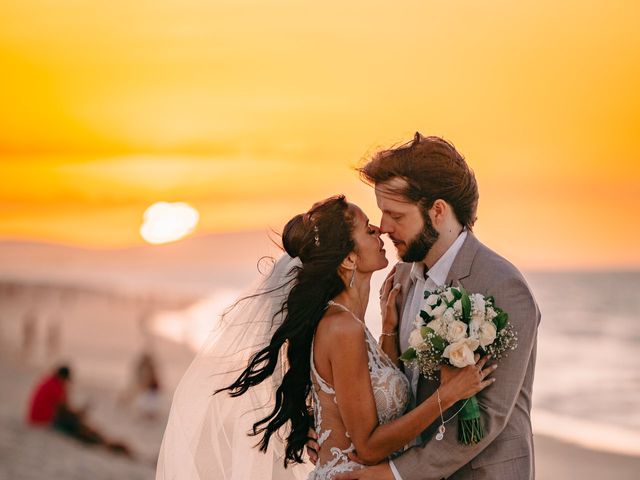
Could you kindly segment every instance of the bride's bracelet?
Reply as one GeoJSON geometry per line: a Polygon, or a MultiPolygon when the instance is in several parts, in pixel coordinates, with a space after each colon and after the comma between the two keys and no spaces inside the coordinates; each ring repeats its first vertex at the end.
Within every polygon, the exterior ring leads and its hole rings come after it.
{"type": "Polygon", "coordinates": [[[396,336],[398,334],[397,331],[391,332],[384,332],[384,331],[379,334],[382,336],[387,336],[391,337],[392,336],[396,336]]]}

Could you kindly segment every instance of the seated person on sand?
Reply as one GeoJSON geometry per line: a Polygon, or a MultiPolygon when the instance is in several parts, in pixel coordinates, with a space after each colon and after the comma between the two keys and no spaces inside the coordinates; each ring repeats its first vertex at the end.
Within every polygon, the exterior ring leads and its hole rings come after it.
{"type": "Polygon", "coordinates": [[[67,386],[71,379],[71,372],[69,367],[64,365],[59,367],[51,374],[43,378],[36,386],[31,395],[27,420],[29,424],[36,426],[52,426],[54,429],[85,443],[103,445],[112,451],[130,456],[130,449],[122,443],[108,440],[95,429],[87,424],[85,420],[85,410],[75,409],[70,406],[68,401],[67,386]]]}
{"type": "Polygon", "coordinates": [[[129,404],[135,397],[137,410],[145,419],[152,420],[158,417],[161,407],[161,393],[160,382],[156,364],[153,355],[148,351],[143,351],[137,360],[134,366],[130,383],[126,390],[119,396],[119,401],[122,405],[129,404]]]}

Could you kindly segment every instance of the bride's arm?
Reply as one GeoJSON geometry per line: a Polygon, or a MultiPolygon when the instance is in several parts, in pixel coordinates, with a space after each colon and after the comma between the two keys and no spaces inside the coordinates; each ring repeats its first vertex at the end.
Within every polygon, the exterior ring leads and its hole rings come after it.
{"type": "MultiPolygon", "coordinates": [[[[411,411],[394,421],[381,425],[378,422],[375,402],[368,369],[368,360],[363,327],[346,314],[340,322],[334,322],[323,345],[327,346],[337,404],[346,429],[355,447],[358,457],[368,464],[376,464],[411,441],[441,415],[436,396],[430,397],[411,411]]],[[[459,400],[469,397],[491,384],[492,380],[482,380],[493,368],[488,368],[479,374],[478,366],[484,366],[484,359],[477,364],[461,369],[449,369],[440,388],[441,407],[443,412],[459,400]]]]}

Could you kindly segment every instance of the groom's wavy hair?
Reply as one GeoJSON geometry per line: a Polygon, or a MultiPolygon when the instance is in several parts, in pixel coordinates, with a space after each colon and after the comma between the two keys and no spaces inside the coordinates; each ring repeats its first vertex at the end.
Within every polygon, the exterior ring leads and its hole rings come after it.
{"type": "Polygon", "coordinates": [[[475,175],[462,156],[451,143],[437,136],[424,137],[417,131],[414,138],[407,143],[378,152],[364,165],[358,169],[361,177],[365,182],[374,186],[398,177],[406,181],[407,185],[394,191],[420,207],[424,217],[436,200],[441,199],[451,205],[459,222],[471,231],[476,219],[479,194],[475,175]]]}
{"type": "Polygon", "coordinates": [[[297,267],[291,291],[275,317],[283,315],[284,319],[267,346],[252,356],[247,367],[232,384],[215,392],[229,391],[231,396],[236,397],[245,394],[250,388],[259,384],[273,374],[277,366],[281,349],[285,348],[288,362],[288,368],[275,395],[275,406],[270,414],[253,425],[251,435],[263,435],[258,445],[261,451],[266,452],[271,436],[290,422],[286,443],[284,465],[303,462],[302,456],[308,437],[309,428],[314,426],[310,405],[311,381],[310,359],[313,338],[318,324],[324,313],[328,302],[347,288],[338,273],[339,265],[356,246],[352,237],[354,217],[344,196],[335,196],[315,204],[307,213],[297,215],[288,222],[283,231],[282,241],[285,251],[292,257],[299,257],[302,265],[297,267]]]}

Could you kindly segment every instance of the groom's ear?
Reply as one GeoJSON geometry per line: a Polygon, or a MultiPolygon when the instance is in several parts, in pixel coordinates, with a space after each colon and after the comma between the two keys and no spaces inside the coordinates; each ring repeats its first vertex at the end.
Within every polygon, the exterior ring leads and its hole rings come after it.
{"type": "Polygon", "coordinates": [[[441,199],[434,200],[434,203],[429,211],[433,224],[438,225],[442,223],[446,215],[452,210],[450,205],[446,201],[441,199]]]}

